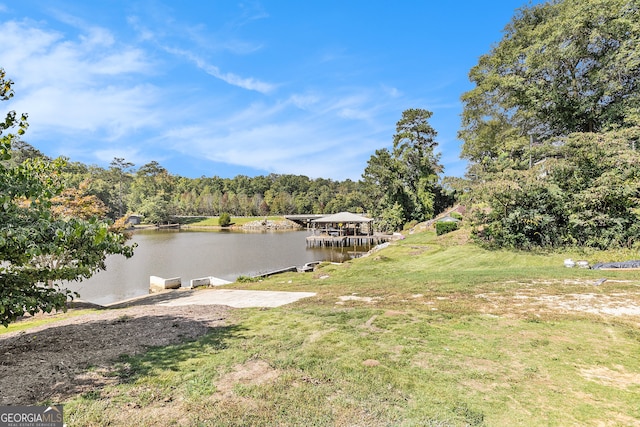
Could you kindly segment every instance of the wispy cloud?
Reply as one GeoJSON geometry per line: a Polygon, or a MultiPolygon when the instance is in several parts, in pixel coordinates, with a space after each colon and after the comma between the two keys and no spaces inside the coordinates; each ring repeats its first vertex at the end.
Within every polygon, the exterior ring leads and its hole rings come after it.
{"type": "MultiPolygon", "coordinates": [[[[208,28],[198,28],[178,39],[170,35],[180,27],[156,28],[152,22],[130,15],[127,37],[113,29],[98,26],[65,14],[56,14],[64,25],[55,26],[29,20],[0,22],[0,64],[16,82],[16,93],[11,108],[30,114],[30,127],[26,140],[39,142],[39,147],[49,154],[62,154],[83,162],[107,164],[114,157],[124,157],[139,165],[152,161],[198,158],[277,173],[296,173],[314,177],[359,178],[371,153],[390,143],[394,122],[405,108],[414,107],[398,89],[389,85],[339,79],[326,85],[322,71],[309,70],[322,76],[322,85],[298,78],[294,71],[283,72],[281,84],[233,71],[234,61],[217,60],[211,50],[199,52],[197,37],[208,32],[208,28]],[[209,76],[226,84],[212,85],[209,76]],[[138,37],[129,37],[132,28],[138,37]]],[[[242,21],[244,25],[267,16],[253,9],[242,21]]],[[[214,42],[221,45],[235,39],[231,37],[214,42]]]]}
{"type": "Polygon", "coordinates": [[[14,81],[17,95],[12,103],[12,109],[29,113],[31,125],[26,139],[46,139],[59,145],[65,140],[77,139],[75,143],[81,146],[83,139],[88,137],[94,140],[115,141],[132,132],[157,125],[164,120],[158,116],[156,105],[160,98],[159,89],[148,83],[142,83],[140,76],[147,76],[153,65],[139,49],[119,43],[109,31],[96,27],[82,26],[86,30],[75,39],[66,39],[61,33],[43,28],[30,21],[11,21],[0,24],[0,42],[4,47],[0,55],[0,62],[14,81]]]}
{"type": "Polygon", "coordinates": [[[172,48],[166,46],[162,48],[167,52],[187,59],[199,68],[208,74],[229,84],[235,86],[248,90],[251,90],[266,94],[272,92],[277,87],[274,84],[263,82],[252,77],[242,77],[230,72],[223,72],[216,66],[208,63],[203,59],[199,57],[192,52],[187,50],[172,48]]]}

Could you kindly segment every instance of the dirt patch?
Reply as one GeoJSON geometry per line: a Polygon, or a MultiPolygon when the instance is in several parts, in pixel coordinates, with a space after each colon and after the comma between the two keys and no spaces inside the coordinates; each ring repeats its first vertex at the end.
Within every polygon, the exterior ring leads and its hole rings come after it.
{"type": "Polygon", "coordinates": [[[640,374],[631,372],[627,372],[626,368],[622,366],[615,366],[615,369],[609,369],[608,367],[596,366],[598,367],[584,368],[580,369],[580,373],[585,379],[596,382],[603,385],[622,389],[626,389],[631,386],[636,386],[640,385],[640,374]]]}
{"type": "Polygon", "coordinates": [[[492,308],[508,307],[510,312],[515,308],[521,312],[529,312],[534,311],[539,313],[545,311],[578,312],[602,315],[634,317],[640,317],[640,294],[625,292],[607,294],[589,293],[572,293],[552,295],[548,294],[538,294],[534,291],[521,290],[513,295],[502,295],[495,293],[478,294],[475,298],[484,299],[492,308]]]}
{"type": "Polygon", "coordinates": [[[223,306],[188,306],[170,307],[137,303],[129,308],[107,309],[85,315],[70,317],[25,331],[8,333],[0,336],[0,405],[33,405],[47,400],[61,401],[74,395],[98,389],[117,380],[107,374],[113,369],[113,363],[122,355],[134,355],[142,353],[150,347],[170,345],[195,339],[202,336],[215,327],[224,325],[231,309],[223,306]]]}
{"type": "Polygon", "coordinates": [[[350,301],[356,301],[361,302],[374,303],[382,299],[378,297],[363,297],[355,295],[349,295],[347,296],[340,296],[337,298],[341,301],[336,302],[336,304],[341,305],[345,304],[345,302],[350,301]]]}
{"type": "Polygon", "coordinates": [[[231,397],[233,394],[233,389],[237,384],[248,385],[258,385],[267,383],[273,381],[279,377],[279,372],[275,369],[271,368],[267,362],[260,360],[251,360],[243,364],[235,365],[233,371],[221,377],[217,384],[217,397],[231,397]]]}

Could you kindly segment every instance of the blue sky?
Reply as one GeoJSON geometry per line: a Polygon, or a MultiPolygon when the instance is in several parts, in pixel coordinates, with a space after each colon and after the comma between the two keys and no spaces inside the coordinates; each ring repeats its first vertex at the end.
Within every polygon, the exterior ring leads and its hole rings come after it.
{"type": "Polygon", "coordinates": [[[107,167],[114,157],[123,157],[138,167],[155,159],[173,174],[190,177],[283,174],[301,174],[312,178],[359,179],[375,149],[391,146],[396,123],[407,108],[423,108],[434,112],[430,124],[435,128],[446,176],[462,176],[467,165],[459,158],[461,142],[456,138],[460,123],[460,95],[471,88],[467,71],[502,38],[502,30],[525,0],[501,0],[496,2],[407,0],[240,1],[226,0],[189,1],[123,0],[81,1],[34,0],[0,1],[0,65],[14,82],[15,98],[1,104],[0,113],[9,110],[28,113],[30,127],[24,139],[51,157],[66,156],[75,161],[107,167]]]}

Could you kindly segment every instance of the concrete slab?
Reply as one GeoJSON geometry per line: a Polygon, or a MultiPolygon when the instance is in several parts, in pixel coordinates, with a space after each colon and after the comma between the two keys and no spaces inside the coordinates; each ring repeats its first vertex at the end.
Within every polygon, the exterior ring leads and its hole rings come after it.
{"type": "Polygon", "coordinates": [[[311,297],[316,295],[316,293],[310,292],[259,291],[223,289],[204,289],[190,294],[190,295],[173,299],[159,303],[158,305],[169,306],[202,305],[224,305],[236,308],[265,307],[277,307],[297,301],[303,298],[311,297]]]}

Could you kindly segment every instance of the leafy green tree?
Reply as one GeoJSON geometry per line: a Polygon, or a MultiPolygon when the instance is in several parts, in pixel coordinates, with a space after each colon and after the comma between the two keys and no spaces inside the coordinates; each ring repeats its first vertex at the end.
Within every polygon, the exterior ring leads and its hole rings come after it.
{"type": "Polygon", "coordinates": [[[412,220],[422,221],[433,216],[439,175],[442,171],[442,167],[439,163],[439,156],[433,151],[437,144],[434,138],[438,135],[428,122],[432,115],[430,111],[422,109],[410,109],[403,112],[402,117],[396,124],[396,133],[393,137],[393,147],[392,152],[385,148],[378,150],[371,156],[363,175],[365,189],[373,203],[372,210],[377,216],[389,209],[395,212],[396,204],[401,208],[400,215],[405,222],[412,220]]]}
{"type": "Polygon", "coordinates": [[[167,222],[173,213],[173,195],[175,184],[175,179],[170,173],[156,161],[152,161],[139,168],[131,184],[131,190],[129,194],[129,207],[134,211],[144,216],[146,222],[155,223],[167,222]]]}
{"type": "Polygon", "coordinates": [[[528,249],[538,247],[554,247],[570,245],[603,249],[614,247],[633,247],[640,244],[640,160],[636,146],[640,138],[640,128],[604,133],[574,133],[563,139],[563,143],[556,146],[554,156],[528,170],[505,172],[478,190],[484,192],[479,198],[487,204],[476,204],[476,235],[482,243],[492,246],[528,249]]]}
{"type": "MultiPolygon", "coordinates": [[[[124,234],[110,229],[109,225],[95,217],[87,219],[75,217],[69,209],[56,212],[52,208],[52,199],[62,193],[63,189],[58,178],[62,172],[63,159],[51,161],[37,157],[25,159],[22,163],[11,163],[12,147],[27,128],[27,115],[18,116],[12,110],[0,124],[0,323],[6,326],[25,313],[33,314],[39,311],[49,312],[55,309],[66,309],[67,299],[75,294],[61,287],[61,281],[71,281],[89,277],[98,270],[104,269],[106,256],[110,254],[120,254],[131,257],[133,249],[125,244],[127,238],[124,234]]],[[[0,69],[0,99],[6,101],[12,97],[12,81],[6,78],[4,70],[0,69]]]]}
{"type": "Polygon", "coordinates": [[[469,76],[475,87],[461,97],[464,105],[460,138],[464,140],[462,156],[470,160],[467,176],[469,181],[460,186],[466,194],[467,202],[475,205],[477,236],[486,244],[524,248],[575,245],[603,248],[638,244],[637,189],[637,145],[640,122],[640,53],[637,48],[640,41],[640,9],[635,2],[627,0],[558,0],[522,8],[506,27],[503,39],[471,69],[469,76]]]}
{"type": "Polygon", "coordinates": [[[500,171],[507,168],[525,169],[546,157],[546,150],[536,150],[538,144],[551,144],[556,139],[575,132],[595,132],[640,125],[640,52],[637,47],[640,43],[640,9],[635,1],[623,0],[564,0],[547,2],[521,9],[507,26],[502,40],[471,69],[469,77],[475,87],[461,97],[464,104],[460,136],[464,141],[462,154],[475,164],[484,166],[475,173],[500,171]]]}
{"type": "Polygon", "coordinates": [[[404,215],[402,207],[398,202],[395,202],[393,206],[387,207],[382,211],[380,219],[378,222],[377,227],[380,231],[387,232],[391,233],[401,229],[406,221],[404,215]]]}
{"type": "Polygon", "coordinates": [[[219,219],[218,221],[220,226],[225,227],[229,226],[231,223],[231,217],[229,213],[225,212],[224,212],[220,214],[219,219]]]}

